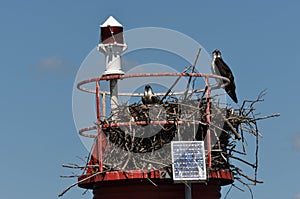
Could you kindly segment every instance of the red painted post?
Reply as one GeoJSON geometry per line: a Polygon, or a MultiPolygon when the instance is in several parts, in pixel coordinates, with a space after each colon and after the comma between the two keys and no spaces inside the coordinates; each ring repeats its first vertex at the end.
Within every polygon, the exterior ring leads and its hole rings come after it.
{"type": "Polygon", "coordinates": [[[208,126],[206,138],[207,140],[207,154],[208,168],[210,169],[212,165],[211,164],[211,145],[210,128],[210,95],[209,78],[207,77],[206,76],[205,80],[207,88],[206,99],[207,97],[207,103],[206,114],[206,118],[208,126]]]}
{"type": "Polygon", "coordinates": [[[97,118],[97,122],[98,126],[97,131],[98,131],[97,138],[98,138],[97,145],[97,150],[99,154],[98,158],[99,162],[100,172],[103,172],[103,149],[102,142],[103,144],[101,129],[99,125],[101,124],[100,111],[100,93],[99,95],[100,86],[98,81],[96,81],[96,102],[97,118]]]}
{"type": "Polygon", "coordinates": [[[96,105],[97,115],[97,119],[98,125],[99,125],[101,121],[100,118],[100,90],[99,92],[100,86],[98,81],[96,81],[96,105]]]}

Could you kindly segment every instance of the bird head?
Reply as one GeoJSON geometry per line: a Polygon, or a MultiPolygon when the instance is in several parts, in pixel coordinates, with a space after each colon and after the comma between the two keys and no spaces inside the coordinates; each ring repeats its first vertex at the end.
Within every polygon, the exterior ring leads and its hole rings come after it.
{"type": "Polygon", "coordinates": [[[215,49],[212,54],[213,54],[214,57],[221,57],[221,52],[217,49],[215,49]]]}
{"type": "Polygon", "coordinates": [[[153,94],[153,92],[151,87],[148,83],[145,87],[145,94],[153,94]]]}

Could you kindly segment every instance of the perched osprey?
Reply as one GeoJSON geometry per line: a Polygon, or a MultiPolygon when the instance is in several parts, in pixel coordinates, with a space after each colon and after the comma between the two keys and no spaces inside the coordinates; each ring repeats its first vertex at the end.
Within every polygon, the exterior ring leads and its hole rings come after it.
{"type": "Polygon", "coordinates": [[[160,98],[154,94],[150,85],[146,85],[145,88],[144,95],[142,97],[142,102],[144,105],[151,104],[155,104],[160,102],[160,98]]]}
{"type": "MultiPolygon", "coordinates": [[[[230,81],[230,82],[226,87],[225,85],[225,90],[227,93],[235,103],[238,103],[238,100],[235,92],[236,86],[235,87],[234,77],[230,69],[226,63],[223,60],[221,56],[221,52],[217,49],[213,51],[213,58],[211,66],[212,73],[218,75],[228,78],[230,81]]],[[[220,85],[224,82],[220,79],[216,79],[219,85],[220,85]]]]}

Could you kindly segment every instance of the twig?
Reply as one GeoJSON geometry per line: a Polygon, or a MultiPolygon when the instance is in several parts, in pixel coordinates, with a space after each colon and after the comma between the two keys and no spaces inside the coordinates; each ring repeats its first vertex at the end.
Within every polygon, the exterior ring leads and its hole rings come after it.
{"type": "MultiPolygon", "coordinates": [[[[177,77],[177,78],[165,94],[162,98],[161,98],[159,103],[162,103],[165,98],[167,97],[174,87],[178,82],[182,76],[181,76],[177,77]]],[[[192,67],[192,65],[191,65],[187,67],[186,67],[182,73],[184,73],[192,67]]]]}
{"type": "Polygon", "coordinates": [[[150,183],[156,187],[157,187],[157,183],[156,185],[148,176],[147,179],[150,183]]]}
{"type": "Polygon", "coordinates": [[[82,161],[83,163],[87,163],[85,162],[87,161],[82,158],[78,156],[75,156],[82,161]]]}
{"type": "Polygon", "coordinates": [[[242,155],[247,155],[247,153],[238,151],[233,149],[230,149],[228,150],[242,155]]]}
{"type": "Polygon", "coordinates": [[[198,103],[198,106],[196,107],[200,107],[200,105],[203,101],[203,99],[208,89],[208,86],[206,85],[203,93],[202,94],[202,95],[198,103]]]}
{"type": "MultiPolygon", "coordinates": [[[[92,157],[92,150],[93,150],[97,140],[95,138],[93,144],[93,145],[90,150],[88,156],[86,163],[86,168],[88,168],[87,165],[89,164],[90,160],[92,157]]],[[[83,171],[84,172],[86,169],[83,170],[83,171]]]]}
{"type": "Polygon", "coordinates": [[[231,184],[230,188],[229,188],[224,197],[224,199],[226,199],[233,186],[233,184],[231,184]]]}
{"type": "Polygon", "coordinates": [[[256,165],[250,163],[245,160],[242,159],[231,155],[230,158],[232,158],[240,161],[252,167],[252,168],[256,168],[256,165]]]}
{"type": "Polygon", "coordinates": [[[241,122],[240,127],[241,131],[240,129],[241,134],[242,144],[243,152],[246,153],[245,143],[244,145],[245,141],[244,136],[243,125],[241,122]]]}
{"type": "Polygon", "coordinates": [[[270,118],[274,117],[278,117],[281,115],[279,114],[275,114],[266,116],[263,117],[250,119],[249,122],[252,122],[256,121],[270,118]]]}
{"type": "Polygon", "coordinates": [[[243,192],[245,191],[234,184],[232,184],[232,186],[241,191],[243,192]]]}
{"type": "Polygon", "coordinates": [[[81,194],[84,195],[88,192],[88,189],[87,189],[81,194]]]}
{"type": "Polygon", "coordinates": [[[230,129],[237,139],[240,140],[241,138],[237,131],[236,131],[230,122],[225,118],[224,119],[224,120],[226,123],[230,128],[230,129]]]}
{"type": "Polygon", "coordinates": [[[236,167],[234,168],[237,173],[241,176],[254,183],[263,183],[263,181],[259,181],[255,179],[253,179],[248,176],[242,172],[239,168],[236,167]]]}
{"type": "MultiPolygon", "coordinates": [[[[254,180],[255,178],[254,186],[256,183],[257,176],[258,166],[258,143],[259,145],[258,141],[259,143],[258,137],[258,133],[256,135],[256,145],[255,154],[256,164],[255,162],[256,166],[254,174],[254,180]]],[[[258,128],[257,125],[256,120],[254,123],[256,131],[258,132],[258,128]]]]}
{"type": "Polygon", "coordinates": [[[96,168],[100,166],[98,165],[88,165],[84,166],[74,165],[67,165],[63,164],[62,167],[69,168],[83,169],[88,168],[96,168]]]}
{"type": "Polygon", "coordinates": [[[76,178],[80,176],[81,175],[76,175],[64,176],[62,175],[59,177],[64,178],[76,178]]]}
{"type": "Polygon", "coordinates": [[[251,187],[247,184],[242,181],[243,180],[237,179],[238,181],[248,188],[249,191],[251,195],[251,198],[253,199],[253,193],[251,187]]]}
{"type": "Polygon", "coordinates": [[[63,196],[63,195],[73,187],[89,179],[94,177],[94,176],[107,172],[105,171],[103,172],[97,172],[79,181],[75,183],[74,183],[61,192],[58,196],[59,197],[63,196]]]}
{"type": "MultiPolygon", "coordinates": [[[[190,76],[188,80],[188,81],[184,95],[183,101],[185,101],[187,96],[188,91],[190,86],[190,81],[191,83],[192,76],[190,76]]],[[[196,58],[193,65],[191,73],[194,73],[194,70],[198,60],[201,50],[201,49],[200,47],[197,53],[196,58]]]]}

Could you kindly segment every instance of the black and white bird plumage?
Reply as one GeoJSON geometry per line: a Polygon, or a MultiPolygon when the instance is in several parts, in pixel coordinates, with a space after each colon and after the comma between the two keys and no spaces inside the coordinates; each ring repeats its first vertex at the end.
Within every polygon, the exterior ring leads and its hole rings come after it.
{"type": "Polygon", "coordinates": [[[142,103],[145,105],[152,104],[156,104],[160,102],[160,98],[154,94],[152,89],[150,85],[146,85],[145,88],[144,95],[142,97],[142,103]]]}
{"type": "MultiPolygon", "coordinates": [[[[232,72],[228,66],[223,60],[221,56],[221,52],[217,49],[213,51],[213,59],[211,65],[211,69],[213,74],[220,75],[220,76],[228,78],[230,81],[230,82],[226,87],[225,85],[225,90],[227,93],[235,103],[238,103],[238,101],[235,90],[236,90],[236,86],[234,81],[234,77],[232,73],[232,72]]],[[[223,82],[224,81],[220,79],[216,79],[219,85],[221,85],[223,82]]]]}

